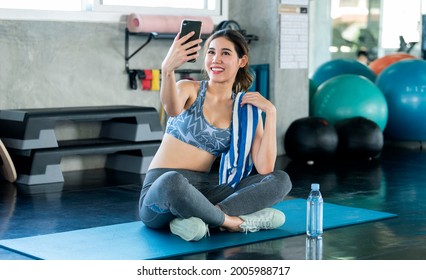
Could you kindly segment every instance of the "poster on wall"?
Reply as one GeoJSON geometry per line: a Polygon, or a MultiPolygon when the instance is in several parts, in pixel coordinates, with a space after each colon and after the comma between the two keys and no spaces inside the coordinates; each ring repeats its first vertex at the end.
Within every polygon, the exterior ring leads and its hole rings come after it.
{"type": "Polygon", "coordinates": [[[280,69],[308,69],[309,37],[309,21],[308,12],[309,0],[281,0],[281,3],[279,7],[280,21],[280,69]]]}

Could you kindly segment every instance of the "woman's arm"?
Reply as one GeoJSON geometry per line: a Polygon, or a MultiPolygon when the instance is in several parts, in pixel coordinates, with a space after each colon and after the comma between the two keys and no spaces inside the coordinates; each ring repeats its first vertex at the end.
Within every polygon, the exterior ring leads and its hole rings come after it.
{"type": "Polygon", "coordinates": [[[272,103],[257,92],[247,92],[242,99],[242,104],[251,104],[266,113],[266,118],[264,128],[262,121],[259,121],[257,127],[251,151],[253,161],[256,169],[259,174],[268,174],[274,170],[277,154],[276,127],[276,108],[272,103]]]}
{"type": "Polygon", "coordinates": [[[182,44],[192,36],[193,32],[179,39],[180,34],[177,34],[165,58],[162,63],[161,70],[161,79],[160,98],[163,106],[167,114],[171,116],[177,115],[182,111],[190,96],[189,91],[185,90],[186,86],[178,84],[186,84],[184,83],[176,83],[175,74],[175,70],[188,61],[199,56],[198,51],[202,48],[198,45],[201,43],[201,39],[192,41],[185,44],[182,44]],[[194,52],[195,49],[196,53],[193,55],[188,55],[194,52]],[[196,46],[190,50],[187,50],[193,46],[196,46]]]}

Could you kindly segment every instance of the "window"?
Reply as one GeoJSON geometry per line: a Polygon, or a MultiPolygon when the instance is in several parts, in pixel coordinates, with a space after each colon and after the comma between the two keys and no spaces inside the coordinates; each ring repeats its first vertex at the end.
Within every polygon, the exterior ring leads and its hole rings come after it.
{"type": "Polygon", "coordinates": [[[180,10],[185,13],[188,9],[191,10],[203,13],[214,14],[220,14],[220,10],[217,10],[216,7],[220,7],[220,1],[216,0],[158,0],[154,1],[150,0],[96,0],[95,3],[95,9],[106,10],[138,10],[141,12],[146,12],[150,10],[155,11],[164,11],[166,7],[171,10],[180,10]]]}
{"type": "Polygon", "coordinates": [[[4,0],[0,0],[0,19],[39,20],[80,21],[107,21],[111,22],[123,20],[123,15],[127,15],[131,13],[171,15],[190,15],[211,16],[215,24],[228,18],[228,0],[125,0],[64,0],[60,1],[54,0],[20,0],[14,1],[4,0]]]}
{"type": "Polygon", "coordinates": [[[403,4],[398,1],[395,3],[392,1],[383,1],[383,17],[382,21],[383,27],[381,31],[381,47],[385,49],[398,49],[400,46],[399,36],[402,36],[406,42],[419,42],[421,39],[421,32],[420,34],[421,26],[421,1],[417,0],[413,1],[408,1],[403,4]]]}

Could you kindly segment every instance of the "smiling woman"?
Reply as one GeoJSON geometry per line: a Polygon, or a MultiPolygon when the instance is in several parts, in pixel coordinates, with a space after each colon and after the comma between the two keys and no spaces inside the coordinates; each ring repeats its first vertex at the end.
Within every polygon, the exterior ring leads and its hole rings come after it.
{"type": "Polygon", "coordinates": [[[281,226],[285,221],[285,216],[282,212],[270,207],[283,200],[291,188],[290,177],[282,170],[274,170],[275,160],[277,155],[276,132],[276,107],[258,92],[247,92],[254,78],[249,70],[249,51],[248,42],[240,32],[232,29],[218,30],[205,40],[204,67],[207,77],[202,81],[186,80],[176,81],[175,71],[189,61],[199,57],[201,39],[189,40],[193,33],[183,36],[177,35],[162,63],[160,98],[164,109],[169,117],[161,144],[151,162],[140,192],[139,211],[141,221],[147,226],[154,229],[170,228],[171,232],[187,241],[197,241],[209,234],[209,229],[236,232],[243,232],[273,229],[281,226]],[[216,159],[220,159],[219,174],[209,172],[216,159]],[[266,114],[265,122],[262,118],[261,112],[266,114]],[[255,168],[258,174],[249,174],[255,168]],[[206,180],[211,177],[215,180],[206,180]]]}
{"type": "Polygon", "coordinates": [[[217,23],[227,19],[227,12],[228,0],[186,0],[182,1],[164,0],[151,1],[147,0],[139,0],[141,1],[129,0],[122,1],[114,0],[71,0],[67,1],[41,0],[35,2],[30,0],[12,1],[0,0],[0,19],[25,20],[46,20],[69,21],[100,21],[115,22],[123,20],[123,15],[127,15],[131,13],[135,13],[157,15],[186,15],[211,16],[216,24],[217,23]]]}

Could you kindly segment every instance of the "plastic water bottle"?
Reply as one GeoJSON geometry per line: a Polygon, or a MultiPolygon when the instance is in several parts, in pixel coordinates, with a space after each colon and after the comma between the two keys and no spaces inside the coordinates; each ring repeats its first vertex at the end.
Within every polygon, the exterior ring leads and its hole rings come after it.
{"type": "Polygon", "coordinates": [[[307,205],[306,228],[306,232],[308,237],[315,238],[321,238],[323,231],[323,199],[319,189],[320,189],[320,185],[315,183],[311,185],[311,190],[307,200],[307,205]]]}

